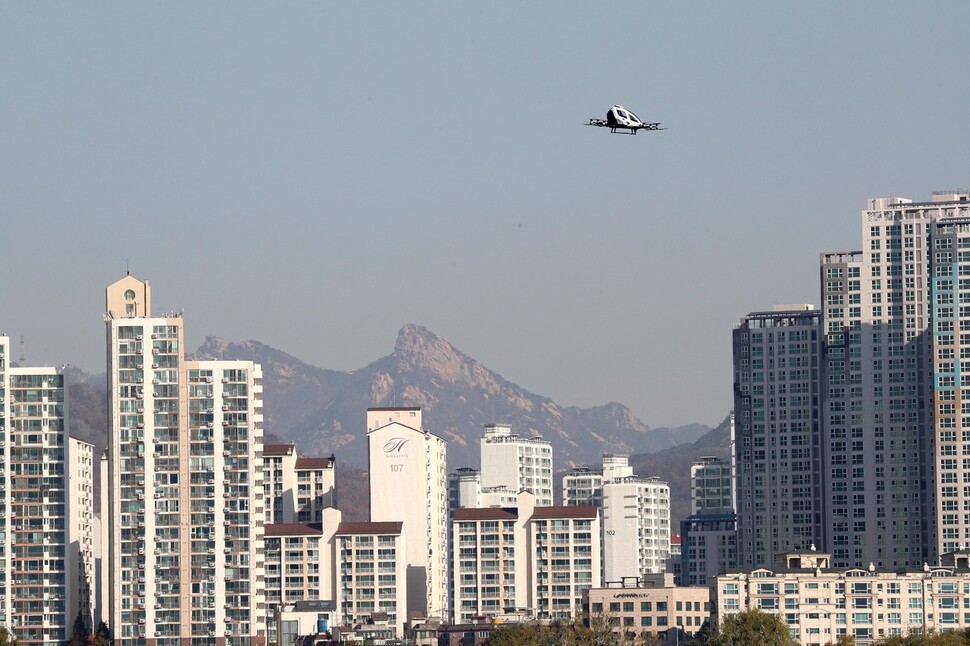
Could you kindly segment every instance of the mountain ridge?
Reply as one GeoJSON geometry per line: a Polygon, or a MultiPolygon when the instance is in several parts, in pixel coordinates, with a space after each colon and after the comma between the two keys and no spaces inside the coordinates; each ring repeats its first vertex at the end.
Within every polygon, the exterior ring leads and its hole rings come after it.
{"type": "Polygon", "coordinates": [[[670,429],[651,429],[625,406],[615,401],[587,408],[559,405],[550,398],[532,393],[499,375],[420,325],[407,324],[398,332],[393,352],[353,372],[339,372],[314,367],[288,354],[255,341],[232,343],[210,335],[192,356],[197,359],[247,359],[261,364],[264,375],[264,427],[297,443],[301,450],[321,454],[335,453],[348,463],[359,467],[366,464],[364,417],[367,407],[420,406],[425,428],[447,440],[450,468],[479,464],[478,443],[484,423],[510,423],[515,433],[525,436],[543,436],[553,444],[555,465],[570,467],[598,462],[603,452],[620,453],[653,452],[696,439],[711,429],[699,424],[670,429]]]}
{"type": "MultiPolygon", "coordinates": [[[[672,530],[677,531],[677,521],[689,508],[689,466],[703,455],[729,456],[729,432],[726,420],[714,429],[699,423],[673,428],[651,428],[620,402],[610,402],[586,408],[559,405],[550,398],[530,392],[481,364],[420,325],[407,324],[399,331],[392,352],[354,371],[335,371],[311,365],[290,354],[254,340],[231,342],[217,336],[208,336],[189,359],[251,360],[261,365],[264,385],[264,427],[266,442],[294,442],[302,455],[337,455],[339,487],[341,483],[341,508],[348,520],[366,520],[367,496],[365,414],[368,407],[399,406],[422,406],[424,428],[448,440],[449,468],[480,467],[479,442],[485,423],[509,423],[520,436],[543,436],[552,443],[557,497],[561,488],[561,474],[574,466],[600,467],[602,453],[628,453],[637,475],[659,477],[671,484],[672,530]]],[[[92,375],[71,367],[68,381],[71,406],[70,431],[71,435],[94,443],[98,455],[106,443],[106,382],[104,374],[92,375]]]]}

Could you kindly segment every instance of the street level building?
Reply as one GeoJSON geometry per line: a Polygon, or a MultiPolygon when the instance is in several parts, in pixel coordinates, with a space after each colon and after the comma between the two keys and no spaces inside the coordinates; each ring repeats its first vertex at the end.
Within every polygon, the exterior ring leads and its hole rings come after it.
{"type": "Polygon", "coordinates": [[[583,599],[583,620],[588,626],[603,622],[613,625],[613,631],[631,639],[665,634],[672,629],[678,629],[689,635],[695,635],[710,618],[710,599],[708,588],[686,587],[677,587],[671,574],[660,574],[641,579],[637,578],[614,582],[608,582],[603,586],[588,590],[583,599]]]}

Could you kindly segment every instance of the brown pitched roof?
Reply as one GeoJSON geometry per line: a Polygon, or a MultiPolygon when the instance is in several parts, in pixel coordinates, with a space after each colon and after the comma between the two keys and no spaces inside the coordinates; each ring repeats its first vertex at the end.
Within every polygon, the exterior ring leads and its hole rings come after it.
{"type": "Polygon", "coordinates": [[[263,448],[263,456],[283,456],[292,454],[295,450],[295,444],[266,444],[263,448]]]}
{"type": "Polygon", "coordinates": [[[389,522],[341,522],[338,526],[336,533],[338,535],[365,534],[392,534],[396,535],[401,534],[403,526],[403,522],[397,521],[389,522]]]}
{"type": "Polygon", "coordinates": [[[334,463],[334,458],[325,458],[297,457],[295,468],[298,470],[303,469],[325,469],[332,468],[334,463]]]}
{"type": "Polygon", "coordinates": [[[265,536],[271,537],[274,536],[316,536],[322,534],[322,529],[318,526],[309,525],[294,523],[278,523],[274,524],[265,524],[265,536]]]}
{"type": "Polygon", "coordinates": [[[597,518],[598,508],[594,506],[553,506],[549,507],[535,507],[532,518],[538,519],[577,518],[597,518]]]}
{"type": "Polygon", "coordinates": [[[481,508],[471,508],[459,507],[454,511],[453,520],[458,521],[491,520],[504,519],[515,519],[518,517],[517,510],[513,508],[501,508],[497,507],[481,508]]]}

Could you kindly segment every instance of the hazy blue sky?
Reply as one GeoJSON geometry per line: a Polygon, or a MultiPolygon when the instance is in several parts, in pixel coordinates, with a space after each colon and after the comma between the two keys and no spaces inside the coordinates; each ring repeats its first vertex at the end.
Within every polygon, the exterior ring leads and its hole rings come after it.
{"type": "Polygon", "coordinates": [[[0,331],[26,339],[27,361],[103,370],[103,288],[126,271],[152,282],[155,310],[184,309],[190,350],[207,335],[262,341],[321,367],[352,370],[391,352],[398,328],[409,321],[423,325],[514,382],[570,406],[622,401],[650,426],[719,422],[732,406],[731,330],[743,314],[782,302],[818,302],[818,253],[860,247],[859,214],[869,196],[899,195],[925,201],[936,190],[970,186],[970,2],[317,3],[0,3],[0,272],[0,331]],[[581,125],[617,102],[670,129],[623,137],[581,125]]]}

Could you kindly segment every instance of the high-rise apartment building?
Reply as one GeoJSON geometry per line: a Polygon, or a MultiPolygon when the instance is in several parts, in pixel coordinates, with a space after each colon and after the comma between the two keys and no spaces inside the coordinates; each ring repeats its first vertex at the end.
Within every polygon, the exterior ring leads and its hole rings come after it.
{"type": "Polygon", "coordinates": [[[702,457],[700,461],[694,463],[691,467],[691,514],[703,513],[707,511],[735,509],[734,492],[734,482],[731,462],[714,457],[702,457]]]}
{"type": "Polygon", "coordinates": [[[957,510],[964,498],[961,469],[954,469],[963,440],[953,440],[963,427],[958,370],[960,350],[960,219],[970,216],[968,192],[940,192],[920,204],[904,198],[873,198],[862,213],[862,251],[821,254],[821,274],[827,359],[823,368],[823,420],[828,506],[825,543],[837,568],[873,562],[877,567],[906,568],[936,561],[941,553],[961,543],[964,525],[957,510]],[[942,523],[949,525],[945,540],[942,523]]]}
{"type": "Polygon", "coordinates": [[[368,467],[370,486],[370,521],[377,523],[399,522],[403,524],[405,551],[407,611],[429,616],[448,617],[448,557],[446,441],[422,428],[421,408],[370,408],[367,412],[368,467]]]}
{"type": "Polygon", "coordinates": [[[634,473],[627,455],[603,454],[602,470],[593,470],[587,467],[574,468],[563,477],[563,506],[592,506],[602,510],[601,563],[604,582],[613,582],[663,572],[669,555],[671,534],[670,525],[670,492],[668,484],[656,478],[639,478],[634,473]]]}
{"type": "Polygon", "coordinates": [[[553,470],[552,447],[550,442],[540,437],[521,437],[513,433],[510,424],[486,424],[484,434],[481,439],[481,484],[482,488],[504,487],[516,494],[522,490],[529,490],[536,495],[537,506],[551,506],[553,502],[553,470]]]}
{"type": "Polygon", "coordinates": [[[94,514],[94,444],[72,437],[68,441],[67,463],[68,493],[68,517],[70,525],[68,531],[68,585],[74,585],[76,591],[74,607],[70,610],[76,618],[79,614],[88,631],[95,628],[94,616],[96,601],[95,544],[96,532],[94,514]]]}
{"type": "Polygon", "coordinates": [[[88,584],[92,563],[91,511],[92,471],[90,462],[85,463],[85,453],[90,458],[90,444],[68,438],[65,381],[61,369],[51,368],[14,367],[9,364],[10,344],[8,337],[0,336],[0,533],[0,621],[21,644],[59,644],[70,637],[74,621],[80,611],[85,621],[90,621],[90,591],[88,584]]]}
{"type": "MultiPolygon", "coordinates": [[[[705,457],[691,466],[691,515],[680,522],[682,546],[679,557],[680,567],[679,584],[689,586],[708,586],[709,578],[727,569],[737,568],[737,517],[735,510],[733,468],[731,463],[714,457],[705,457]]],[[[732,415],[732,438],[734,435],[734,424],[732,415]]]]}
{"type": "Polygon", "coordinates": [[[738,557],[740,567],[751,568],[772,562],[776,554],[822,542],[821,457],[819,442],[819,372],[821,313],[809,305],[780,305],[769,311],[752,313],[743,318],[733,333],[736,484],[738,523],[738,557]]]}
{"type": "Polygon", "coordinates": [[[602,472],[586,466],[573,468],[563,476],[562,491],[563,495],[562,502],[564,506],[575,506],[586,505],[602,507],[602,487],[604,478],[602,472]]]}
{"type": "Polygon", "coordinates": [[[562,489],[564,506],[576,506],[589,505],[601,507],[603,500],[603,486],[605,482],[634,476],[633,468],[629,464],[629,456],[621,454],[602,454],[602,468],[597,471],[585,466],[572,468],[563,478],[562,489]]]}
{"type": "Polygon", "coordinates": [[[961,376],[970,370],[970,193],[935,194],[931,207],[943,215],[930,225],[931,248],[927,249],[929,264],[929,359],[932,364],[931,399],[930,403],[933,426],[927,443],[930,459],[928,470],[936,483],[935,496],[925,501],[933,510],[926,524],[935,531],[936,552],[940,555],[970,548],[970,488],[970,380],[961,376]]]}
{"type": "Polygon", "coordinates": [[[656,478],[640,478],[636,476],[626,476],[613,479],[604,483],[602,489],[602,513],[603,579],[607,582],[615,582],[664,572],[670,549],[671,534],[670,527],[670,489],[667,483],[656,478]]]}
{"type": "Polygon", "coordinates": [[[184,358],[183,323],[178,313],[152,318],[150,286],[129,274],[106,289],[109,426],[107,457],[107,561],[109,600],[105,617],[119,645],[177,646],[189,639],[198,644],[263,644],[266,640],[264,586],[262,423],[262,382],[260,368],[249,361],[188,361],[184,358]]]}

